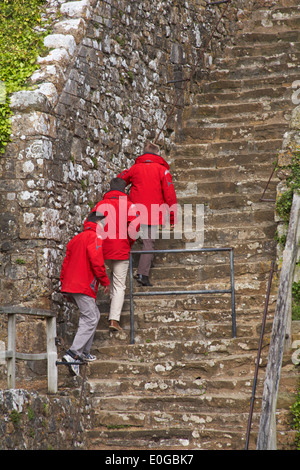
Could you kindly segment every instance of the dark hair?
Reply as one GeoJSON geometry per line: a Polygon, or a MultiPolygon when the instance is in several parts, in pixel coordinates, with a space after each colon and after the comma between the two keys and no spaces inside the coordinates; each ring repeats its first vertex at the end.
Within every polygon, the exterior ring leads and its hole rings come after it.
{"type": "Polygon", "coordinates": [[[92,222],[97,223],[97,222],[102,220],[105,219],[105,216],[101,213],[97,211],[93,211],[88,215],[87,220],[87,222],[92,222]]]}
{"type": "Polygon", "coordinates": [[[117,178],[113,178],[110,182],[110,190],[116,190],[124,192],[125,191],[126,183],[122,178],[116,177],[117,178]]]}

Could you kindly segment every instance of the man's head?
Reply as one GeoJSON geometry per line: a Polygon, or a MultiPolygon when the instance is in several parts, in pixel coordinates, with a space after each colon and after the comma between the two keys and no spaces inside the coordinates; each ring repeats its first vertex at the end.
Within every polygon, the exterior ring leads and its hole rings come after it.
{"type": "Polygon", "coordinates": [[[110,182],[110,190],[115,190],[123,192],[125,192],[126,184],[126,182],[121,178],[116,177],[118,178],[113,178],[110,182]]]}
{"type": "Polygon", "coordinates": [[[92,222],[98,224],[99,226],[103,228],[105,225],[105,216],[101,213],[97,211],[91,211],[86,220],[88,222],[92,222]]]}
{"type": "Polygon", "coordinates": [[[159,146],[156,145],[149,141],[147,141],[144,146],[144,153],[149,153],[159,155],[160,151],[159,146]]]}

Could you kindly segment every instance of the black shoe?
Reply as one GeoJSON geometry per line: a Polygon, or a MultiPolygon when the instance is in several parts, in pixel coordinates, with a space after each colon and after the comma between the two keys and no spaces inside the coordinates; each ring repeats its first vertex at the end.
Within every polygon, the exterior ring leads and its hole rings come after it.
{"type": "Polygon", "coordinates": [[[149,280],[149,277],[147,276],[138,274],[136,280],[137,278],[137,282],[144,286],[152,286],[152,285],[149,280]]]}

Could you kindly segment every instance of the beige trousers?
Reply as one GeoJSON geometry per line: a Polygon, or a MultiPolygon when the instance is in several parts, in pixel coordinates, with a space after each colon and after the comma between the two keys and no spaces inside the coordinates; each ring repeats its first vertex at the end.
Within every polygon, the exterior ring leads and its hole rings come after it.
{"type": "Polygon", "coordinates": [[[109,320],[115,320],[119,322],[121,316],[121,312],[123,307],[125,294],[126,284],[126,280],[129,264],[129,260],[105,260],[105,263],[109,268],[111,272],[110,297],[111,302],[110,307],[109,320]]]}

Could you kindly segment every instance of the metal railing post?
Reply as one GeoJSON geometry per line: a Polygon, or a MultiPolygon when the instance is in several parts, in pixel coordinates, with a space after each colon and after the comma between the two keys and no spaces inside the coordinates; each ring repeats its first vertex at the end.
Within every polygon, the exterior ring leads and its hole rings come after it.
{"type": "Polygon", "coordinates": [[[233,338],[236,338],[236,321],[235,300],[235,295],[234,274],[234,258],[233,249],[231,249],[230,254],[230,272],[231,292],[231,298],[232,318],[232,334],[233,338]]]}
{"type": "Polygon", "coordinates": [[[133,275],[132,256],[130,251],[129,256],[129,273],[130,293],[130,344],[134,344],[135,340],[134,335],[134,315],[133,296],[133,275]]]}
{"type": "Polygon", "coordinates": [[[15,389],[15,370],[16,348],[16,314],[8,314],[8,337],[6,357],[7,359],[7,383],[9,389],[15,389]]]}
{"type": "Polygon", "coordinates": [[[0,313],[7,314],[8,318],[7,337],[7,350],[0,352],[0,358],[7,360],[7,379],[8,389],[15,389],[16,359],[31,361],[40,360],[47,360],[47,367],[48,389],[50,393],[57,393],[57,368],[56,364],[57,360],[56,337],[56,316],[49,310],[37,309],[20,306],[5,306],[0,308],[0,313]],[[47,353],[22,353],[16,351],[16,315],[18,314],[43,317],[46,321],[47,345],[47,353]]]}
{"type": "Polygon", "coordinates": [[[232,325],[232,335],[234,339],[236,336],[236,321],[235,298],[234,271],[234,264],[233,247],[227,248],[212,248],[190,249],[153,250],[149,250],[131,251],[129,255],[129,268],[130,298],[130,340],[131,344],[134,344],[134,307],[133,296],[135,296],[175,295],[198,294],[231,293],[232,325]],[[230,289],[225,289],[221,290],[216,289],[210,290],[196,290],[152,291],[133,293],[133,270],[132,255],[137,254],[143,254],[150,253],[155,254],[164,253],[183,253],[187,252],[191,253],[208,252],[224,252],[226,251],[230,252],[230,289]]]}

